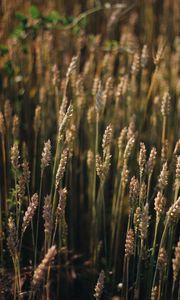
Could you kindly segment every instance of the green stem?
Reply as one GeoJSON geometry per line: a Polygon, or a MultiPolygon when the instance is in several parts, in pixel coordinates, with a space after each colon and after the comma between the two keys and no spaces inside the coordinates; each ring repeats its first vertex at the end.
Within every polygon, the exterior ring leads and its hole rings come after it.
{"type": "Polygon", "coordinates": [[[41,201],[41,197],[42,187],[43,177],[44,171],[42,168],[41,172],[40,183],[39,194],[39,198],[38,209],[37,216],[36,231],[35,249],[34,264],[35,268],[37,264],[37,257],[38,247],[38,243],[39,227],[40,215],[41,201]]]}

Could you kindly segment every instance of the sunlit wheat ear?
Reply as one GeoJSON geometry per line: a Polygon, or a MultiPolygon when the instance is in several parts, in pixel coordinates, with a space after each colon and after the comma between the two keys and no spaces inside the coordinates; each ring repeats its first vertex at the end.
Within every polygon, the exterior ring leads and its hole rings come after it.
{"type": "Polygon", "coordinates": [[[10,101],[8,100],[6,100],[4,106],[4,114],[6,126],[8,130],[10,129],[12,122],[12,106],[11,108],[10,101]]]}
{"type": "Polygon", "coordinates": [[[69,149],[67,148],[65,148],[62,153],[58,169],[56,175],[56,190],[60,189],[59,188],[60,182],[62,179],[64,175],[65,169],[67,162],[69,149]]]}
{"type": "Polygon", "coordinates": [[[176,189],[179,189],[180,185],[180,156],[178,156],[176,166],[176,171],[175,180],[175,184],[174,184],[176,189]]]}
{"type": "Polygon", "coordinates": [[[145,240],[146,239],[148,234],[149,220],[149,208],[148,204],[146,204],[143,209],[141,215],[141,220],[139,225],[140,235],[142,240],[145,240]]]}
{"type": "Polygon", "coordinates": [[[165,140],[163,146],[162,144],[161,155],[161,162],[164,164],[168,159],[168,144],[169,146],[168,140],[165,140]]]}
{"type": "Polygon", "coordinates": [[[59,118],[59,124],[58,135],[58,139],[61,140],[62,138],[62,136],[66,127],[68,122],[72,116],[73,114],[73,106],[70,104],[67,110],[67,111],[61,121],[59,118]]]}
{"type": "Polygon", "coordinates": [[[151,300],[157,300],[158,293],[158,289],[156,285],[155,287],[152,288],[151,293],[151,300]]]}
{"type": "Polygon", "coordinates": [[[52,209],[51,200],[49,195],[48,194],[45,198],[45,200],[43,208],[43,212],[44,226],[44,230],[48,237],[51,234],[53,226],[52,209]]]}
{"type": "Polygon", "coordinates": [[[163,117],[167,117],[169,115],[170,111],[170,102],[171,98],[169,92],[165,92],[163,96],[161,107],[161,112],[163,117]]]}
{"type": "Polygon", "coordinates": [[[165,49],[164,45],[160,45],[158,48],[157,52],[154,58],[154,64],[157,66],[159,66],[163,58],[164,51],[164,47],[165,49]]]}
{"type": "Polygon", "coordinates": [[[130,181],[129,188],[129,202],[130,206],[132,209],[136,208],[138,202],[139,192],[139,183],[137,179],[133,176],[130,181]]]}
{"type": "Polygon", "coordinates": [[[95,103],[96,112],[99,113],[100,113],[103,108],[104,105],[102,97],[102,88],[101,81],[99,81],[98,87],[95,99],[96,102],[95,103]]]}
{"type": "Polygon", "coordinates": [[[103,292],[104,286],[105,274],[103,270],[102,270],[99,275],[99,277],[95,288],[95,292],[94,296],[96,300],[99,300],[100,299],[103,292]]]}
{"type": "Polygon", "coordinates": [[[57,64],[55,64],[54,66],[53,64],[52,71],[53,76],[52,81],[53,85],[56,86],[59,84],[60,80],[60,72],[59,72],[57,64]]]}
{"type": "Polygon", "coordinates": [[[141,66],[142,68],[146,68],[148,64],[149,60],[149,54],[147,45],[144,45],[142,49],[141,58],[141,66]]]}
{"type": "Polygon", "coordinates": [[[141,217],[141,208],[139,207],[137,207],[134,214],[133,222],[135,230],[135,234],[136,233],[138,232],[140,228],[138,227],[140,227],[141,217]]]}
{"type": "Polygon", "coordinates": [[[180,156],[180,138],[176,143],[175,147],[173,152],[174,156],[180,156]]]}
{"type": "Polygon", "coordinates": [[[65,213],[66,204],[67,196],[68,193],[66,188],[65,188],[59,191],[59,201],[56,213],[56,220],[58,223],[58,221],[65,213]]]}
{"type": "Polygon", "coordinates": [[[145,182],[142,182],[141,186],[140,187],[139,200],[141,204],[144,204],[146,199],[147,192],[147,188],[145,182]]]}
{"type": "Polygon", "coordinates": [[[74,56],[74,58],[73,56],[69,66],[66,74],[66,78],[69,78],[73,71],[76,70],[77,66],[78,58],[78,56],[74,56]]]}
{"type": "Polygon", "coordinates": [[[134,55],[132,64],[131,69],[131,74],[133,75],[137,75],[140,69],[140,58],[139,53],[135,53],[134,55]]]}
{"type": "Polygon", "coordinates": [[[180,196],[176,201],[169,209],[167,213],[168,223],[170,225],[174,223],[177,223],[180,217],[180,196]]]}
{"type": "Polygon", "coordinates": [[[108,99],[108,97],[112,95],[113,91],[113,82],[112,77],[108,77],[105,84],[105,88],[102,94],[102,99],[105,106],[106,104],[106,103],[108,99]]]}
{"type": "Polygon", "coordinates": [[[111,124],[107,126],[104,133],[102,143],[103,155],[105,158],[106,154],[108,154],[109,150],[112,140],[112,126],[111,124]]]}
{"type": "Polygon", "coordinates": [[[19,135],[19,117],[16,115],[14,115],[13,120],[13,124],[12,129],[13,137],[14,141],[18,139],[19,135]]]}
{"type": "Polygon", "coordinates": [[[129,80],[127,75],[125,76],[123,76],[120,81],[120,82],[117,87],[115,94],[115,96],[116,106],[117,106],[121,99],[121,97],[125,95],[128,89],[129,80]]]}
{"type": "Polygon", "coordinates": [[[21,174],[18,179],[18,181],[16,187],[17,194],[18,198],[18,203],[21,204],[24,202],[25,198],[26,186],[26,182],[24,177],[23,174],[21,174]]]}
{"type": "Polygon", "coordinates": [[[156,162],[157,151],[155,147],[154,146],[151,150],[147,164],[148,171],[148,175],[152,175],[156,162]]]}
{"type": "Polygon", "coordinates": [[[127,135],[127,139],[128,141],[132,138],[136,139],[135,138],[136,123],[136,117],[134,114],[131,118],[128,128],[127,135]]]}
{"type": "Polygon", "coordinates": [[[26,184],[27,185],[28,185],[30,181],[30,177],[31,173],[29,168],[29,164],[28,161],[24,160],[23,165],[22,163],[22,168],[23,172],[22,173],[24,180],[26,184]]]}
{"type": "Polygon", "coordinates": [[[41,107],[39,106],[37,106],[35,110],[34,123],[33,122],[34,128],[34,130],[36,134],[39,132],[41,125],[41,107]]]}
{"type": "Polygon", "coordinates": [[[122,152],[124,150],[127,138],[127,127],[125,127],[121,130],[120,135],[118,139],[118,147],[120,152],[122,152]]]}
{"type": "Polygon", "coordinates": [[[23,234],[30,223],[34,215],[38,205],[38,195],[36,192],[31,198],[31,200],[27,209],[23,218],[22,228],[22,232],[23,234]]]}
{"type": "Polygon", "coordinates": [[[89,170],[92,166],[93,168],[94,160],[94,155],[93,151],[89,149],[87,153],[87,165],[89,168],[89,170]]]}
{"type": "Polygon", "coordinates": [[[19,162],[20,156],[18,145],[17,143],[14,143],[12,147],[11,148],[11,160],[12,168],[13,166],[14,170],[18,170],[18,169],[20,166],[19,162]]]}
{"type": "Polygon", "coordinates": [[[123,156],[124,160],[128,160],[132,152],[134,146],[135,140],[135,136],[132,136],[128,141],[125,149],[124,154],[123,156]]]}
{"type": "Polygon", "coordinates": [[[177,280],[179,272],[180,272],[180,238],[175,249],[175,256],[172,260],[173,274],[173,281],[175,282],[177,280]]]}
{"type": "Polygon", "coordinates": [[[7,245],[10,253],[12,257],[13,258],[17,256],[18,251],[18,247],[19,243],[17,230],[13,219],[11,216],[8,220],[8,232],[7,245]]]}
{"type": "Polygon", "coordinates": [[[32,284],[34,288],[39,286],[42,282],[44,278],[49,265],[51,264],[55,257],[57,253],[56,246],[53,245],[51,248],[49,248],[47,253],[42,261],[39,265],[34,272],[32,283],[32,284]]]}
{"type": "Polygon", "coordinates": [[[140,149],[138,162],[140,171],[140,176],[141,180],[144,173],[144,169],[146,161],[146,148],[144,143],[140,143],[140,149]]]}
{"type": "Polygon", "coordinates": [[[100,84],[100,80],[99,76],[95,76],[93,83],[92,90],[92,95],[95,96],[97,94],[99,85],[100,84]]]}
{"type": "Polygon", "coordinates": [[[125,256],[128,257],[132,256],[134,253],[134,233],[132,229],[129,229],[127,233],[125,245],[125,256]]]}
{"type": "Polygon", "coordinates": [[[121,180],[123,189],[125,189],[126,186],[128,182],[129,176],[129,172],[127,162],[127,160],[124,160],[122,171],[122,172],[121,176],[122,174],[122,178],[121,180]]]}
{"type": "Polygon", "coordinates": [[[167,163],[168,162],[164,163],[160,174],[159,177],[158,181],[158,185],[161,190],[164,190],[168,183],[168,176],[169,172],[168,171],[167,163]]]}
{"type": "Polygon", "coordinates": [[[0,113],[0,132],[3,136],[5,133],[5,126],[4,117],[1,111],[0,113]]]}
{"type": "Polygon", "coordinates": [[[159,220],[161,216],[165,213],[166,199],[162,194],[163,193],[159,192],[158,193],[155,199],[154,200],[154,208],[156,212],[156,218],[159,220]]]}
{"type": "Polygon", "coordinates": [[[165,249],[164,248],[160,248],[157,261],[157,267],[160,272],[164,272],[163,271],[165,268],[167,264],[167,253],[165,249]]]}
{"type": "Polygon", "coordinates": [[[51,158],[51,142],[49,139],[48,141],[44,143],[44,146],[42,154],[41,163],[41,169],[43,170],[50,164],[51,158]]]}

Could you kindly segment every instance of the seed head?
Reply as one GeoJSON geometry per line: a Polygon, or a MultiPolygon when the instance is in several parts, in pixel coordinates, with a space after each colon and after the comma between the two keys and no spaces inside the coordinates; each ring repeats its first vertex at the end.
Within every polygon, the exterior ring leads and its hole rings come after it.
{"type": "Polygon", "coordinates": [[[112,127],[111,125],[112,124],[108,125],[104,133],[103,138],[102,144],[103,152],[103,156],[105,157],[107,153],[108,151],[109,153],[109,149],[112,139],[112,127]]]}
{"type": "Polygon", "coordinates": [[[41,169],[45,169],[50,163],[51,159],[51,142],[49,139],[48,141],[44,143],[44,148],[42,153],[41,164],[41,169]]]}
{"type": "Polygon", "coordinates": [[[176,169],[175,184],[175,188],[178,189],[179,189],[180,185],[180,156],[178,156],[176,165],[176,169]]]}
{"type": "Polygon", "coordinates": [[[125,188],[127,183],[128,183],[129,174],[128,165],[127,167],[127,162],[125,159],[123,166],[121,177],[122,179],[121,178],[123,188],[125,188]]]}
{"type": "Polygon", "coordinates": [[[133,223],[134,223],[135,232],[136,234],[139,229],[139,227],[141,220],[141,211],[140,207],[137,207],[135,212],[134,215],[133,223]]]}
{"type": "Polygon", "coordinates": [[[171,98],[169,92],[165,92],[163,96],[161,108],[161,112],[164,117],[167,117],[169,115],[170,111],[170,102],[171,98]]]}
{"type": "Polygon", "coordinates": [[[28,185],[30,181],[30,174],[31,174],[29,169],[29,165],[28,161],[25,160],[22,165],[23,173],[24,181],[26,185],[28,185]]]}
{"type": "Polygon", "coordinates": [[[141,67],[143,68],[147,67],[149,59],[149,56],[148,49],[147,45],[144,45],[142,50],[141,57],[141,67]]]}
{"type": "Polygon", "coordinates": [[[139,183],[137,179],[136,179],[134,175],[131,179],[129,189],[129,198],[130,206],[131,208],[136,207],[137,202],[139,194],[139,183]]]}
{"type": "Polygon", "coordinates": [[[135,141],[135,137],[133,136],[128,140],[124,153],[124,157],[123,155],[124,159],[124,160],[128,160],[128,159],[130,156],[132,152],[135,141]]]}
{"type": "Polygon", "coordinates": [[[95,288],[95,292],[94,296],[96,300],[99,300],[102,294],[104,286],[104,282],[105,276],[104,271],[102,270],[99,275],[99,277],[95,288]]]}
{"type": "Polygon", "coordinates": [[[31,198],[31,200],[23,218],[22,231],[22,232],[26,232],[25,231],[32,219],[35,213],[36,209],[38,205],[38,195],[36,192],[31,198]]]}
{"type": "Polygon", "coordinates": [[[162,60],[164,50],[164,46],[161,45],[161,47],[160,45],[157,51],[156,55],[154,59],[154,63],[156,66],[160,66],[159,65],[162,60]]]}
{"type": "Polygon", "coordinates": [[[142,203],[144,203],[146,199],[147,191],[146,185],[145,182],[142,182],[141,186],[140,187],[140,195],[139,196],[141,204],[142,203]]]}
{"type": "Polygon", "coordinates": [[[89,168],[91,168],[93,164],[94,160],[94,155],[92,150],[88,150],[87,155],[87,164],[89,168]]]}
{"type": "Polygon", "coordinates": [[[154,200],[154,208],[156,212],[156,218],[159,219],[163,214],[165,210],[166,202],[166,198],[161,194],[163,193],[159,192],[158,193],[155,199],[154,200]]]}
{"type": "Polygon", "coordinates": [[[18,169],[20,165],[19,164],[19,159],[20,157],[18,145],[19,144],[15,143],[14,144],[11,148],[11,162],[14,169],[16,170],[18,169]]]}
{"type": "Polygon", "coordinates": [[[44,230],[47,235],[50,235],[52,231],[53,226],[52,211],[51,200],[49,195],[48,194],[45,198],[45,200],[43,208],[43,218],[45,222],[44,225],[44,230]]]}
{"type": "Polygon", "coordinates": [[[155,147],[154,146],[151,150],[147,164],[148,170],[149,175],[151,175],[154,169],[156,161],[157,152],[155,147]]]}
{"type": "Polygon", "coordinates": [[[173,273],[173,277],[174,283],[177,279],[178,275],[180,271],[180,238],[175,249],[175,256],[172,260],[173,273]]]}
{"type": "Polygon", "coordinates": [[[73,56],[69,66],[66,74],[66,78],[69,78],[72,73],[77,69],[78,56],[74,56],[74,58],[73,56]]]}
{"type": "Polygon", "coordinates": [[[156,285],[155,287],[152,288],[151,293],[151,300],[157,300],[158,293],[158,289],[156,285]]]}
{"type": "Polygon", "coordinates": [[[34,123],[34,130],[36,134],[39,132],[41,125],[41,107],[39,106],[37,106],[35,110],[34,123]]]}
{"type": "Polygon", "coordinates": [[[122,152],[125,146],[125,145],[127,138],[127,127],[125,127],[121,130],[120,135],[118,139],[118,143],[119,151],[120,151],[122,152]]]}
{"type": "Polygon", "coordinates": [[[65,212],[67,197],[67,189],[65,188],[59,191],[59,201],[56,213],[57,218],[56,221],[57,221],[64,216],[65,212]]]}
{"type": "Polygon", "coordinates": [[[13,118],[13,124],[12,131],[14,140],[17,140],[19,135],[19,118],[16,114],[13,118]]]}
{"type": "Polygon", "coordinates": [[[54,259],[57,253],[56,246],[52,246],[48,251],[44,258],[40,264],[36,269],[34,272],[33,279],[32,283],[34,287],[38,287],[41,283],[44,278],[47,268],[52,262],[54,259]]]}
{"type": "Polygon", "coordinates": [[[21,203],[24,201],[25,197],[26,185],[25,179],[23,175],[24,174],[21,174],[18,179],[18,183],[16,187],[18,198],[18,202],[21,203]]]}
{"type": "Polygon", "coordinates": [[[5,130],[4,119],[2,112],[0,112],[0,132],[3,136],[5,134],[5,130]]]}
{"type": "Polygon", "coordinates": [[[59,139],[63,133],[68,122],[72,116],[73,112],[73,106],[70,104],[65,115],[64,116],[62,120],[61,119],[60,117],[59,120],[59,139]]]}
{"type": "Polygon", "coordinates": [[[140,174],[140,178],[142,178],[144,172],[144,168],[146,161],[146,148],[144,143],[140,143],[140,150],[138,164],[139,162],[140,174]]]}
{"type": "Polygon", "coordinates": [[[164,164],[168,159],[168,140],[165,140],[165,141],[162,147],[161,154],[161,162],[164,164]]]}
{"type": "Polygon", "coordinates": [[[139,226],[140,233],[141,235],[141,239],[145,240],[147,238],[149,223],[149,217],[148,212],[149,214],[149,208],[148,204],[146,204],[143,209],[141,215],[141,220],[139,226]]]}
{"type": "Polygon", "coordinates": [[[134,233],[132,229],[129,229],[127,233],[127,235],[125,245],[125,256],[128,257],[132,256],[134,252],[134,233]]]}
{"type": "Polygon", "coordinates": [[[95,104],[96,110],[99,114],[100,112],[101,111],[103,107],[102,94],[102,89],[101,82],[99,82],[97,91],[96,96],[96,106],[95,104]]]}
{"type": "Polygon", "coordinates": [[[157,261],[157,267],[160,272],[162,272],[166,266],[167,262],[167,253],[165,249],[164,248],[160,248],[157,261]]]}
{"type": "Polygon", "coordinates": [[[164,190],[168,183],[168,172],[169,174],[168,170],[167,163],[168,162],[164,163],[158,180],[158,185],[161,190],[164,190]]]}
{"type": "Polygon", "coordinates": [[[18,235],[16,227],[13,219],[12,218],[11,216],[8,220],[8,230],[9,234],[7,240],[7,245],[9,250],[12,257],[16,257],[16,256],[18,252],[18,235]]]}
{"type": "Polygon", "coordinates": [[[131,74],[136,75],[137,75],[140,69],[140,58],[139,53],[135,53],[133,58],[133,62],[131,68],[131,74]]]}
{"type": "Polygon", "coordinates": [[[174,223],[177,223],[180,217],[180,196],[173,205],[172,203],[172,205],[169,209],[167,213],[168,220],[169,224],[170,225],[174,223]]]}
{"type": "Polygon", "coordinates": [[[58,190],[61,179],[62,180],[65,170],[65,169],[67,162],[69,149],[67,148],[65,148],[62,153],[58,169],[56,175],[56,190],[58,190]]]}

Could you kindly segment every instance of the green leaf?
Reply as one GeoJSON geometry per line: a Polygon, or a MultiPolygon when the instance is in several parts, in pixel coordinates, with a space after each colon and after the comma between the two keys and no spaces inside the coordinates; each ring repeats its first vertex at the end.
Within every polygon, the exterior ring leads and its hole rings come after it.
{"type": "Polygon", "coordinates": [[[24,29],[21,25],[20,23],[13,31],[11,34],[12,37],[18,38],[23,37],[24,33],[25,33],[24,29]]]}
{"type": "Polygon", "coordinates": [[[8,47],[6,45],[0,44],[0,56],[2,56],[6,55],[9,51],[8,52],[8,47]]]}
{"type": "Polygon", "coordinates": [[[24,15],[20,12],[16,12],[15,15],[16,18],[20,21],[24,23],[27,23],[28,19],[27,16],[24,15]]]}
{"type": "Polygon", "coordinates": [[[58,11],[54,10],[50,12],[45,18],[48,22],[56,23],[60,21],[62,21],[62,17],[60,15],[58,11]]]}
{"type": "Polygon", "coordinates": [[[32,5],[29,10],[29,12],[32,18],[34,19],[38,19],[41,15],[39,9],[34,5],[32,5]]]}
{"type": "Polygon", "coordinates": [[[10,60],[6,62],[4,66],[4,69],[8,76],[11,77],[14,75],[14,70],[11,60],[10,60]]]}

